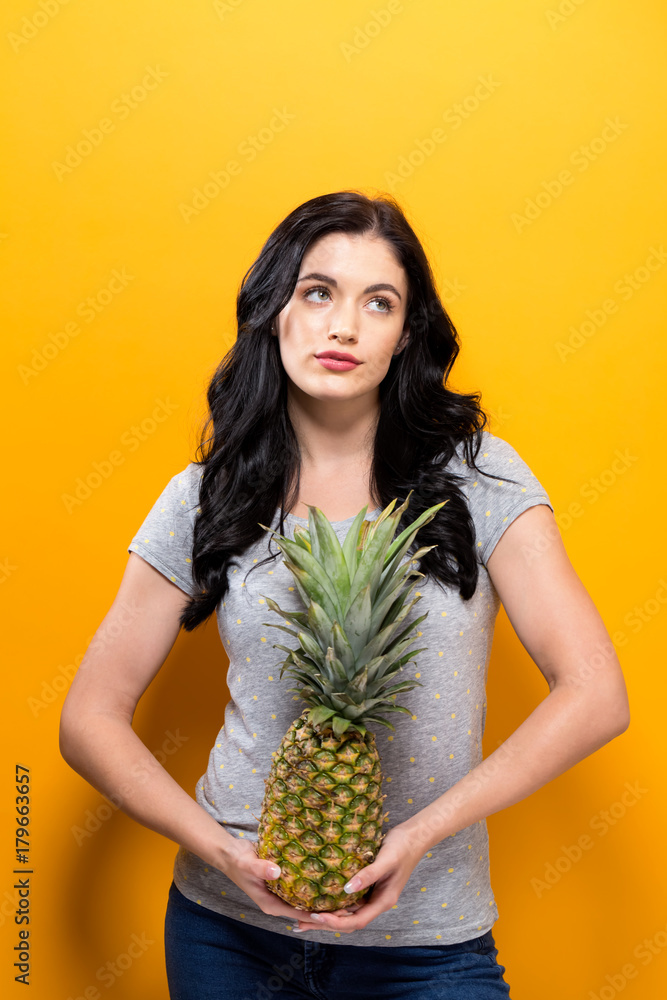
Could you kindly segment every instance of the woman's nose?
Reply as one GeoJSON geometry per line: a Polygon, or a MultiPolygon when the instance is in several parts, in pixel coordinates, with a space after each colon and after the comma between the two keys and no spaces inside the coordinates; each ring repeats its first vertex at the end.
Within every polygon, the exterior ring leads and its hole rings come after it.
{"type": "Polygon", "coordinates": [[[355,308],[353,305],[347,307],[342,305],[331,317],[329,328],[329,337],[334,335],[342,339],[346,340],[355,339],[358,335],[358,320],[355,308]]]}

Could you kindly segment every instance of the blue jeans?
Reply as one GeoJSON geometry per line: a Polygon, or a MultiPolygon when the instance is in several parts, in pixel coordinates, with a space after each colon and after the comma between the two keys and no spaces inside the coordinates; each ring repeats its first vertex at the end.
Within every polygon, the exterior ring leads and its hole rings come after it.
{"type": "Polygon", "coordinates": [[[506,968],[497,962],[497,951],[491,930],[464,943],[439,946],[379,947],[316,943],[259,928],[222,915],[187,899],[172,882],[165,918],[165,954],[170,1000],[346,1000],[378,998],[425,1000],[498,1000],[509,996],[509,987],[502,976],[506,968]]]}

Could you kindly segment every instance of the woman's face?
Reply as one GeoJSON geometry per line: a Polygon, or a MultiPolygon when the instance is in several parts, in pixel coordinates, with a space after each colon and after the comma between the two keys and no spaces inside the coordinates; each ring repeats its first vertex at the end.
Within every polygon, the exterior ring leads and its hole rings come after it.
{"type": "Polygon", "coordinates": [[[376,399],[378,386],[387,373],[392,357],[405,347],[410,331],[404,329],[408,291],[407,277],[388,243],[383,240],[359,234],[331,233],[313,244],[304,256],[293,295],[275,320],[282,363],[287,374],[291,392],[300,390],[309,396],[321,400],[346,400],[370,394],[376,399]],[[327,367],[317,356],[330,351],[351,355],[358,363],[347,367],[327,367]]]}

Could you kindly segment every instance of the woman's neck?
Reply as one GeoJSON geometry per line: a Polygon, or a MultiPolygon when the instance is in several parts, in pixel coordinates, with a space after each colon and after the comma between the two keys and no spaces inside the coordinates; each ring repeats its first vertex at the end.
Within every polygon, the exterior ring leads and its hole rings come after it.
{"type": "Polygon", "coordinates": [[[288,412],[297,437],[300,453],[299,494],[291,510],[296,516],[308,518],[308,505],[318,506],[332,523],[354,516],[365,506],[372,511],[376,505],[369,492],[375,432],[380,406],[364,396],[345,400],[318,400],[295,388],[296,392],[288,394],[288,412]]]}
{"type": "Polygon", "coordinates": [[[342,466],[348,467],[353,463],[368,469],[372,461],[374,437],[379,413],[379,404],[373,404],[365,397],[348,400],[317,400],[297,390],[288,396],[288,412],[300,447],[302,468],[324,473],[342,466]]]}

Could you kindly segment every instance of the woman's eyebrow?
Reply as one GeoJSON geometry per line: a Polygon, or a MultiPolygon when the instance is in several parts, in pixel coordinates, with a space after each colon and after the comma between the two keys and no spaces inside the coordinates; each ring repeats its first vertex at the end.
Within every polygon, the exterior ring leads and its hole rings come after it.
{"type": "MultiPolygon", "coordinates": [[[[362,294],[365,294],[384,290],[393,292],[402,302],[402,297],[396,288],[392,284],[386,283],[377,283],[366,288],[362,294]]],[[[297,284],[306,280],[317,280],[326,282],[330,284],[334,287],[338,287],[337,281],[333,278],[317,272],[312,272],[298,279],[297,284]]]]}

